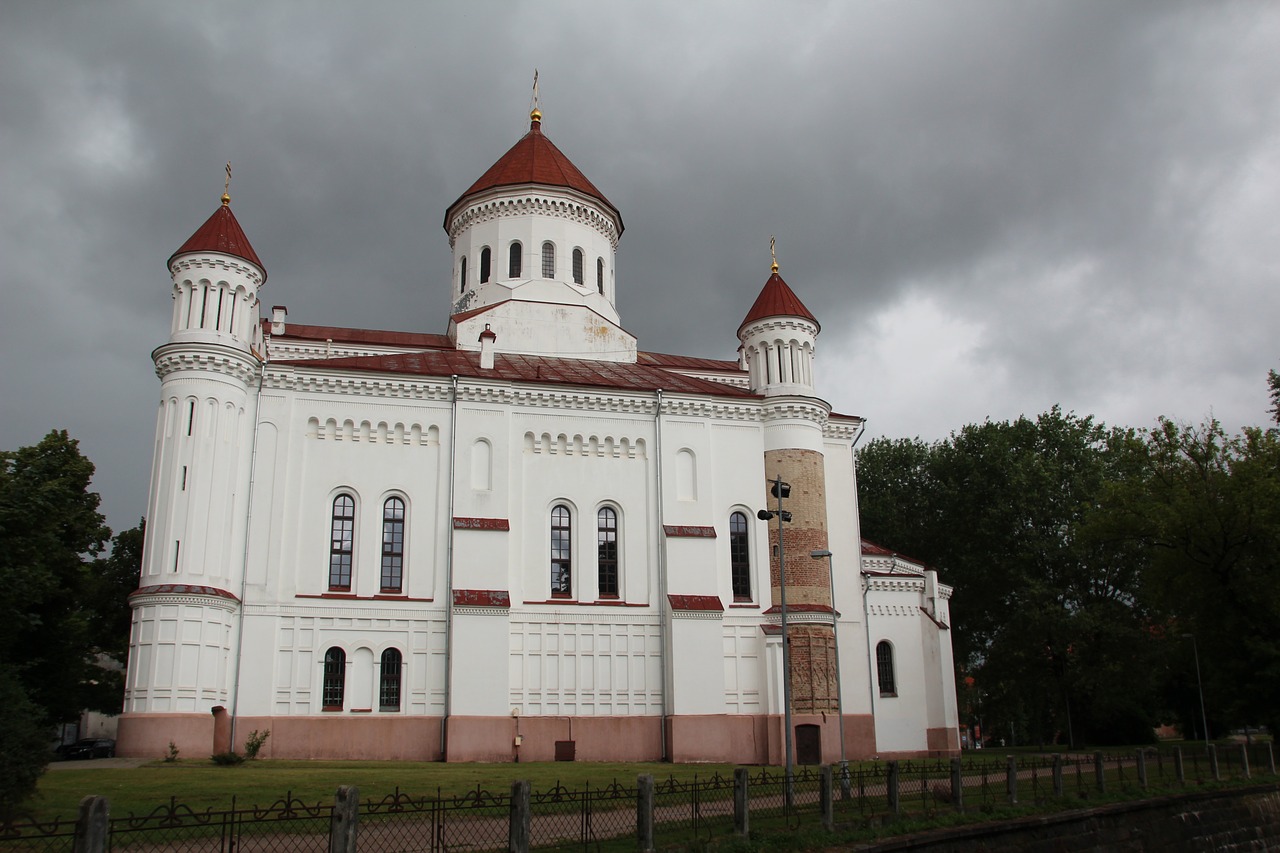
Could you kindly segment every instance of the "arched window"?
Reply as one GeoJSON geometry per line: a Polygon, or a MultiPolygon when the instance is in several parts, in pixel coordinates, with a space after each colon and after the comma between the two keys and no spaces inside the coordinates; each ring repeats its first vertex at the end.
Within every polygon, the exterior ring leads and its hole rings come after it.
{"type": "Polygon", "coordinates": [[[616,511],[610,507],[602,507],[598,512],[598,592],[601,597],[618,597],[618,527],[616,511]]]}
{"type": "Polygon", "coordinates": [[[405,517],[405,502],[396,496],[385,501],[383,517],[380,591],[384,593],[398,593],[402,591],[405,517]]]}
{"type": "Polygon", "coordinates": [[[897,696],[893,657],[893,649],[889,641],[880,641],[876,648],[877,670],[880,693],[881,697],[893,697],[897,696]]]}
{"type": "Polygon", "coordinates": [[[555,278],[555,247],[552,242],[548,241],[542,244],[542,277],[549,279],[555,278]]]}
{"type": "Polygon", "coordinates": [[[467,286],[467,260],[464,256],[461,261],[460,268],[460,293],[465,293],[467,286]]]}
{"type": "Polygon", "coordinates": [[[522,273],[522,245],[518,242],[514,242],[510,245],[509,254],[509,278],[519,278],[522,273]]]}
{"type": "Polygon", "coordinates": [[[551,521],[551,589],[553,597],[569,597],[572,593],[572,557],[571,534],[571,515],[567,506],[559,505],[552,510],[551,521]]]}
{"type": "Polygon", "coordinates": [[[748,520],[743,512],[733,512],[730,517],[729,536],[732,593],[735,601],[751,601],[750,556],[748,534],[748,520]]]}
{"type": "Polygon", "coordinates": [[[600,294],[604,294],[604,263],[603,258],[598,258],[596,266],[597,277],[597,289],[600,294]]]}
{"type": "Polygon", "coordinates": [[[322,693],[322,710],[343,710],[345,697],[345,678],[346,660],[344,651],[337,647],[330,647],[325,654],[322,693]]]}
{"type": "Polygon", "coordinates": [[[581,286],[584,282],[584,257],[581,248],[574,248],[572,255],[572,260],[573,282],[581,286]]]}
{"type": "Polygon", "coordinates": [[[489,282],[491,275],[491,249],[486,245],[482,250],[480,256],[480,262],[479,279],[480,283],[485,283],[489,282]]]}
{"type": "Polygon", "coordinates": [[[391,648],[383,652],[381,658],[379,685],[379,710],[384,711],[400,711],[401,693],[402,663],[402,656],[399,650],[391,648]]]}
{"type": "Polygon", "coordinates": [[[333,500],[331,522],[331,541],[329,575],[329,589],[336,591],[349,591],[351,587],[355,501],[349,494],[340,494],[333,500]]]}

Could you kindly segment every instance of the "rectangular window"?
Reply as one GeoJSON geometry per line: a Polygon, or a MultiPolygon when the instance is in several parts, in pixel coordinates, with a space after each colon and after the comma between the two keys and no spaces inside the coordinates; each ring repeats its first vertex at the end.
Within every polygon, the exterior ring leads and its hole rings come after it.
{"type": "Polygon", "coordinates": [[[732,592],[735,601],[751,601],[750,562],[747,518],[743,512],[733,512],[730,519],[730,537],[729,535],[732,592]]]}
{"type": "Polygon", "coordinates": [[[173,569],[174,573],[179,571],[180,543],[180,540],[175,540],[175,545],[173,569]]]}
{"type": "Polygon", "coordinates": [[[188,423],[187,432],[187,436],[191,436],[193,433],[194,417],[194,411],[195,401],[192,399],[189,403],[188,423]]]}
{"type": "Polygon", "coordinates": [[[181,490],[185,491],[187,487],[187,483],[188,467],[183,465],[182,471],[181,490]]]}
{"type": "Polygon", "coordinates": [[[617,514],[615,510],[605,506],[598,511],[598,594],[603,597],[618,597],[618,535],[617,514]]]}
{"type": "Polygon", "coordinates": [[[389,498],[384,505],[380,591],[386,593],[398,593],[402,591],[404,545],[405,503],[400,498],[389,498]]]}
{"type": "Polygon", "coordinates": [[[342,494],[335,498],[332,508],[331,527],[331,541],[329,575],[329,589],[333,591],[349,591],[351,587],[353,552],[354,518],[354,499],[349,495],[342,494]]]}
{"type": "Polygon", "coordinates": [[[551,592],[553,597],[569,597],[572,593],[572,558],[571,535],[571,518],[569,510],[564,506],[557,506],[552,510],[551,537],[551,592]]]}

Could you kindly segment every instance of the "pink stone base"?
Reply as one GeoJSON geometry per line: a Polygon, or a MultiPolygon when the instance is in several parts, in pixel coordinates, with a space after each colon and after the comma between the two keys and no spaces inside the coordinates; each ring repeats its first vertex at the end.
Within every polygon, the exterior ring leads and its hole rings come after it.
{"type": "Polygon", "coordinates": [[[185,714],[163,713],[147,714],[125,713],[118,716],[116,755],[123,757],[160,759],[168,754],[170,741],[178,749],[181,758],[203,758],[214,753],[214,718],[209,714],[185,714]]]}
{"type": "Polygon", "coordinates": [[[927,745],[930,757],[959,757],[960,751],[959,730],[955,728],[935,728],[926,730],[927,745]]]}

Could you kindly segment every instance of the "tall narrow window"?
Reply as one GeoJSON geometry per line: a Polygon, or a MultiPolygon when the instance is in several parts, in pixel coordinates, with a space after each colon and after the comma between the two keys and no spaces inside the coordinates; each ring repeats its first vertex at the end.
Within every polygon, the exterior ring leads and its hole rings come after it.
{"type": "Polygon", "coordinates": [[[598,258],[596,266],[597,277],[597,289],[600,294],[604,294],[604,263],[603,258],[598,258]]]}
{"type": "Polygon", "coordinates": [[[890,643],[886,641],[880,641],[876,648],[877,669],[880,695],[884,697],[893,697],[897,696],[893,657],[893,649],[890,643]]]}
{"type": "Polygon", "coordinates": [[[519,278],[522,274],[522,245],[518,242],[513,242],[510,247],[509,252],[509,278],[519,278]]]}
{"type": "Polygon", "coordinates": [[[479,277],[480,283],[485,283],[489,282],[491,275],[491,249],[486,245],[482,250],[480,256],[480,264],[479,277]]]}
{"type": "Polygon", "coordinates": [[[601,597],[616,597],[618,593],[618,528],[616,511],[610,507],[603,507],[598,512],[598,592],[601,597]]]}
{"type": "Polygon", "coordinates": [[[751,592],[750,565],[747,516],[741,512],[733,512],[730,518],[729,538],[732,592],[735,601],[751,601],[751,592]]]}
{"type": "Polygon", "coordinates": [[[460,269],[460,293],[464,293],[467,288],[467,260],[465,257],[461,260],[460,269]]]}
{"type": "Polygon", "coordinates": [[[400,498],[392,497],[384,503],[380,591],[384,593],[399,593],[402,589],[405,513],[405,504],[400,498]]]}
{"type": "Polygon", "coordinates": [[[572,262],[573,282],[581,286],[584,282],[584,257],[581,248],[574,248],[572,255],[572,262]]]}
{"type": "Polygon", "coordinates": [[[549,241],[542,244],[542,278],[553,279],[555,276],[555,245],[549,241]]]}
{"type": "Polygon", "coordinates": [[[353,548],[354,515],[355,503],[351,495],[341,494],[334,499],[331,520],[331,541],[329,575],[329,589],[337,591],[349,591],[351,587],[353,548]]]}
{"type": "Polygon", "coordinates": [[[346,666],[345,653],[341,648],[331,647],[325,652],[322,691],[322,710],[334,711],[343,709],[345,698],[345,670],[346,666]]]}
{"type": "Polygon", "coordinates": [[[553,597],[569,597],[572,592],[572,557],[571,534],[571,514],[567,507],[559,505],[553,509],[551,519],[551,589],[553,597]]]}
{"type": "Polygon", "coordinates": [[[384,651],[381,657],[381,661],[379,685],[379,710],[384,711],[400,711],[402,666],[402,656],[399,650],[392,648],[384,651]]]}

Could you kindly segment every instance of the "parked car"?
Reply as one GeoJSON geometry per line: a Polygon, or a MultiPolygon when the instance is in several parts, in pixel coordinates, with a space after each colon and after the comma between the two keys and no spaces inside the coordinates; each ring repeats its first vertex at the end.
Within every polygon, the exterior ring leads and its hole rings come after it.
{"type": "Polygon", "coordinates": [[[56,755],[63,760],[91,759],[100,757],[107,758],[114,757],[116,743],[113,739],[105,738],[88,738],[79,740],[71,744],[63,744],[56,749],[56,755]]]}

